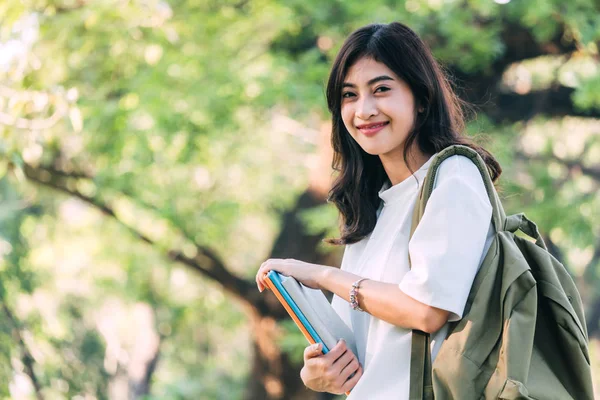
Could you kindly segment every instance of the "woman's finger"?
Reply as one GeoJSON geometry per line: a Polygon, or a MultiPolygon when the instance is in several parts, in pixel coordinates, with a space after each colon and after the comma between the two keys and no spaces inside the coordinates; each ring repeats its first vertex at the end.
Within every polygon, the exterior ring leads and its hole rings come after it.
{"type": "Polygon", "coordinates": [[[256,275],[256,281],[258,289],[261,293],[263,291],[265,286],[263,277],[265,273],[264,270],[265,263],[262,263],[256,275]]]}
{"type": "Polygon", "coordinates": [[[257,284],[258,288],[261,292],[268,287],[265,282],[266,277],[268,273],[269,272],[273,269],[272,266],[272,261],[275,259],[270,259],[262,263],[257,273],[257,284]]]}
{"type": "Polygon", "coordinates": [[[342,378],[344,382],[355,372],[357,371],[360,366],[360,364],[357,359],[356,357],[351,357],[350,361],[345,365],[341,371],[340,375],[342,378]]]}
{"type": "Polygon", "coordinates": [[[355,357],[355,356],[352,351],[348,350],[345,353],[337,359],[333,364],[334,368],[336,368],[340,373],[355,357]]]}
{"type": "Polygon", "coordinates": [[[362,376],[363,370],[362,366],[359,365],[359,368],[357,369],[355,374],[342,385],[342,392],[347,392],[354,388],[358,381],[362,376]]]}
{"type": "Polygon", "coordinates": [[[306,362],[308,359],[316,357],[322,354],[322,344],[318,343],[306,347],[304,351],[304,361],[306,362]]]}
{"type": "Polygon", "coordinates": [[[345,341],[342,339],[338,341],[338,342],[326,355],[326,357],[330,359],[331,364],[332,364],[343,354],[348,350],[345,341]]]}
{"type": "Polygon", "coordinates": [[[268,288],[265,282],[266,277],[268,273],[272,270],[274,270],[285,274],[286,269],[282,263],[286,260],[276,259],[269,259],[262,263],[257,273],[256,278],[257,285],[258,289],[262,292],[266,288],[268,288]]]}
{"type": "Polygon", "coordinates": [[[261,273],[264,263],[259,267],[259,269],[256,274],[256,278],[255,278],[257,286],[260,292],[261,286],[261,273]]]}

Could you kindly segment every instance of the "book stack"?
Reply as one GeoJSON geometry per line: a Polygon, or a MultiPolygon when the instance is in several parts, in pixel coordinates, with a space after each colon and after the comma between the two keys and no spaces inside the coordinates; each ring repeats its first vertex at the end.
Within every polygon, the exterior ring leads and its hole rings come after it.
{"type": "Polygon", "coordinates": [[[322,350],[324,354],[328,353],[337,343],[340,339],[344,339],[348,348],[357,356],[357,351],[353,334],[349,328],[334,310],[325,296],[320,290],[309,288],[301,284],[292,277],[285,276],[275,271],[270,271],[265,279],[267,286],[271,289],[310,344],[322,343],[322,350]]]}

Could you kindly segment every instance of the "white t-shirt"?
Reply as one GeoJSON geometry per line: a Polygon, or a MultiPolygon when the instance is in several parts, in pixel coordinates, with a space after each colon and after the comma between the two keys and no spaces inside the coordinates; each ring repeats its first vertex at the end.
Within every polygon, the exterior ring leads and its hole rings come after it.
{"type": "MultiPolygon", "coordinates": [[[[461,319],[474,277],[493,239],[492,210],[481,175],[476,166],[467,157],[455,155],[444,161],[438,170],[433,192],[427,204],[425,212],[409,244],[412,215],[419,191],[433,157],[409,178],[391,187],[386,182],[379,193],[382,203],[378,211],[377,223],[371,234],[360,241],[345,247],[341,269],[374,280],[397,284],[403,292],[421,302],[451,312],[449,322],[461,319]],[[408,257],[409,251],[413,269],[409,268],[408,257]]],[[[408,399],[412,331],[391,324],[363,312],[351,310],[349,303],[335,295],[331,305],[355,334],[359,361],[364,369],[363,375],[347,400],[408,399]]],[[[431,336],[432,357],[434,358],[447,334],[447,324],[431,336]]]]}

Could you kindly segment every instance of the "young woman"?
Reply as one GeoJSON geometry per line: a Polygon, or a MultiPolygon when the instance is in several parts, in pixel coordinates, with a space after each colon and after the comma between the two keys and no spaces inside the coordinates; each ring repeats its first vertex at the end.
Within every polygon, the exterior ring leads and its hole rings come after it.
{"type": "Polygon", "coordinates": [[[265,289],[264,276],[271,269],[293,277],[307,286],[334,292],[333,307],[352,330],[357,343],[358,359],[341,342],[326,355],[322,355],[319,347],[307,346],[301,377],[306,386],[316,391],[343,393],[352,389],[349,399],[408,399],[412,329],[416,329],[431,333],[432,359],[436,354],[448,331],[448,322],[460,320],[474,278],[493,237],[492,210],[479,170],[468,158],[456,155],[445,160],[440,166],[426,210],[411,240],[409,238],[413,211],[421,185],[434,155],[450,145],[461,144],[475,149],[487,164],[493,181],[499,177],[502,169],[492,155],[463,136],[464,125],[461,104],[429,49],[413,31],[404,25],[395,23],[368,25],[352,33],[343,45],[333,65],[327,87],[327,100],[333,123],[332,143],[334,150],[333,167],[339,174],[330,192],[329,200],[339,208],[342,220],[341,237],[327,242],[345,246],[341,269],[289,259],[271,259],[262,264],[256,276],[259,291],[265,289]],[[353,286],[358,287],[357,301],[351,301],[350,293],[353,286]]]}

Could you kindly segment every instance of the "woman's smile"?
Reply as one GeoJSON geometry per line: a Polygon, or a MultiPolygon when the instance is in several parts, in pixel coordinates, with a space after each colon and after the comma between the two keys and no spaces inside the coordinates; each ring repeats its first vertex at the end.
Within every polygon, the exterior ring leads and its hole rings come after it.
{"type": "Polygon", "coordinates": [[[373,136],[382,129],[389,124],[389,120],[384,122],[359,125],[357,127],[365,136],[369,137],[373,136]]]}

